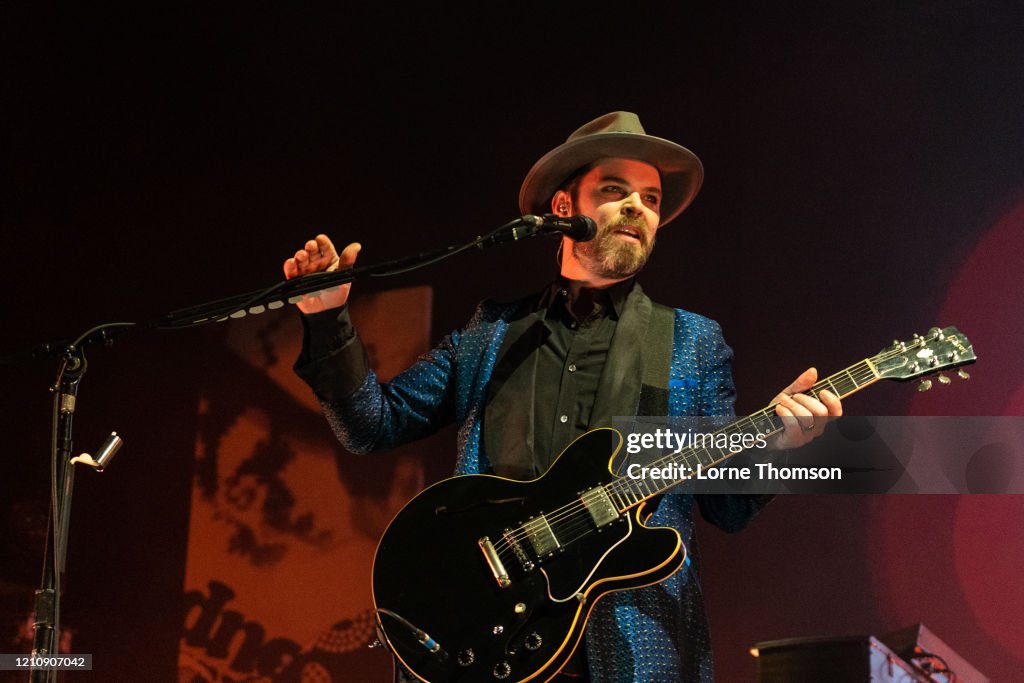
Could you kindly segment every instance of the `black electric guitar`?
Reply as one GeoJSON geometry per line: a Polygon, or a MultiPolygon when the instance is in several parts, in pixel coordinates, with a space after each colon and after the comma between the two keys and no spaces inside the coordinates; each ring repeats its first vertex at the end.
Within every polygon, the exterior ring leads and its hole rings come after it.
{"type": "MultiPolygon", "coordinates": [[[[380,639],[409,671],[424,682],[449,683],[550,680],[567,661],[579,642],[592,607],[605,593],[659,583],[674,573],[685,561],[686,550],[676,529],[643,527],[645,502],[683,480],[666,481],[660,490],[653,482],[616,476],[610,466],[624,440],[617,430],[607,428],[590,431],[569,445],[542,477],[525,483],[488,475],[457,476],[432,485],[407,504],[392,521],[378,545],[373,568],[373,593],[380,639]]],[[[814,385],[807,393],[816,397],[823,388],[843,398],[883,378],[904,381],[972,363],[977,359],[967,338],[951,327],[901,342],[814,385]]],[[[772,405],[719,431],[731,434],[771,435],[784,428],[772,405]]],[[[735,454],[725,449],[684,449],[667,457],[690,472],[717,465],[735,454]]]]}

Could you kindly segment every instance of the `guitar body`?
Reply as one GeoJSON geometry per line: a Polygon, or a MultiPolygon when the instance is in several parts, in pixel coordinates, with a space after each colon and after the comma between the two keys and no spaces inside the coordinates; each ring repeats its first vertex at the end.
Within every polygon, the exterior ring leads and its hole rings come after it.
{"type": "Polygon", "coordinates": [[[609,465],[622,444],[622,436],[613,429],[597,429],[571,443],[542,478],[524,483],[488,475],[459,476],[436,483],[407,504],[391,523],[377,549],[373,569],[373,594],[381,638],[407,669],[424,682],[547,681],[572,657],[594,603],[605,593],[661,582],[681,566],[687,554],[675,529],[643,527],[644,504],[628,509],[609,521],[607,509],[582,493],[615,481],[609,465]]]}

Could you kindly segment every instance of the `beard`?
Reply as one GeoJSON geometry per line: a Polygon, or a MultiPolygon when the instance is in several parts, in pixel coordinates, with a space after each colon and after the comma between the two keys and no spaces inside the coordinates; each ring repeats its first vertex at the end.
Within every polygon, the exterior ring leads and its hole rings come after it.
{"type": "Polygon", "coordinates": [[[653,232],[649,231],[645,221],[639,218],[622,218],[614,223],[600,228],[595,238],[586,242],[573,242],[573,255],[591,273],[607,279],[621,279],[633,276],[644,267],[653,248],[655,239],[653,232]],[[634,228],[640,235],[640,242],[620,238],[615,231],[624,227],[634,228]]]}

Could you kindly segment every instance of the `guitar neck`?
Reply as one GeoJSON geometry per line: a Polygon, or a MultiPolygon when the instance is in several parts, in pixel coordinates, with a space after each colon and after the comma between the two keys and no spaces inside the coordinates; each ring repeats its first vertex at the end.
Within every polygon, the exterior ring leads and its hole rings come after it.
{"type": "MultiPolygon", "coordinates": [[[[768,406],[746,417],[737,420],[715,432],[699,436],[702,443],[697,446],[688,446],[659,459],[645,466],[652,468],[676,467],[673,471],[685,474],[676,478],[662,479],[619,477],[606,487],[609,496],[621,512],[667,490],[696,474],[699,470],[715,467],[742,451],[729,449],[730,444],[742,443],[744,436],[765,439],[785,429],[783,421],[776,413],[776,402],[768,406]]],[[[826,390],[842,399],[878,381],[882,378],[871,359],[865,359],[816,383],[804,393],[817,399],[821,391],[826,390]]]]}

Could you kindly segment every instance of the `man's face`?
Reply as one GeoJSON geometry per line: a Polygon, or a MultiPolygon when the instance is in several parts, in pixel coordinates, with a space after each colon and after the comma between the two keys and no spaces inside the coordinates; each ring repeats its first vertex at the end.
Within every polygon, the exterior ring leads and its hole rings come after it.
{"type": "Polygon", "coordinates": [[[628,159],[608,159],[599,162],[579,179],[572,213],[586,215],[594,219],[598,227],[594,240],[573,243],[572,254],[584,269],[599,277],[618,280],[635,275],[645,264],[654,246],[656,233],[660,220],[661,184],[660,175],[656,168],[646,163],[628,159]]]}

